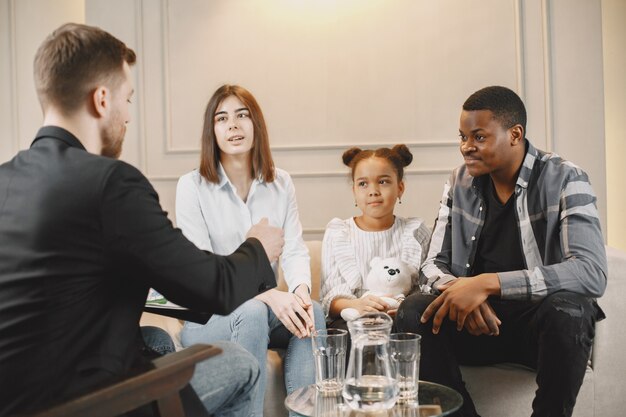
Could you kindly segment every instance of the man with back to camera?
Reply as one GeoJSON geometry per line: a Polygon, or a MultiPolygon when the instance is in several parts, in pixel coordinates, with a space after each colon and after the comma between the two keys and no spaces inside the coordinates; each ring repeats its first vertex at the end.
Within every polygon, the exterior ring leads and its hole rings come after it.
{"type": "MultiPolygon", "coordinates": [[[[243,302],[276,285],[270,262],[278,257],[284,244],[281,230],[270,226],[264,221],[252,227],[245,242],[230,256],[219,256],[196,249],[168,219],[151,184],[137,169],[116,159],[120,155],[133,91],[130,69],[136,54],[120,41],[101,29],[79,24],[65,24],[52,33],[37,50],[34,63],[35,84],[44,115],[43,124],[31,146],[0,167],[0,417],[42,409],[106,383],[147,362],[141,353],[143,346],[138,323],[150,286],[177,304],[202,312],[227,314],[243,302]]],[[[251,395],[260,374],[254,357],[233,343],[217,343],[224,353],[198,364],[191,384],[206,409],[199,412],[227,416],[247,416],[251,395]]],[[[193,393],[183,398],[187,415],[199,415],[189,407],[201,405],[193,393]]],[[[150,414],[149,406],[137,411],[150,414]]]]}
{"type": "Polygon", "coordinates": [[[526,112],[523,102],[514,92],[504,87],[492,86],[476,91],[464,103],[460,119],[460,149],[466,163],[454,170],[445,187],[427,258],[421,270],[422,280],[436,295],[416,293],[408,297],[397,312],[398,331],[413,331],[422,335],[421,378],[453,387],[463,395],[464,403],[457,416],[478,416],[462,379],[458,364],[480,365],[504,362],[517,362],[536,369],[538,389],[533,404],[533,416],[571,416],[583,380],[595,332],[595,321],[605,318],[595,299],[603,295],[606,285],[607,263],[594,192],[584,171],[557,155],[538,150],[525,138],[526,112]]]}

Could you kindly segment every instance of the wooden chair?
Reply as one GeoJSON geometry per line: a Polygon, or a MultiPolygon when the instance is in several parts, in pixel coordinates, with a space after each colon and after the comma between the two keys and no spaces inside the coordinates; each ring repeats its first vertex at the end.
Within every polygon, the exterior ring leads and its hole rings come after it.
{"type": "Polygon", "coordinates": [[[29,415],[26,417],[106,417],[117,416],[154,401],[157,402],[158,410],[161,417],[185,417],[179,392],[190,380],[195,368],[195,364],[221,352],[221,348],[199,344],[175,353],[169,354],[153,361],[155,368],[71,400],[67,402],[44,411],[29,415]]]}

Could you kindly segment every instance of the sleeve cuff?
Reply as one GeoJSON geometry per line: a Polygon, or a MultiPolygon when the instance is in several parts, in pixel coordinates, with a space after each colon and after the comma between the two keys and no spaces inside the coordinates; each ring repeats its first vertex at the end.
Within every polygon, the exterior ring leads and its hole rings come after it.
{"type": "Polygon", "coordinates": [[[450,274],[443,274],[445,275],[440,275],[429,281],[427,284],[428,285],[437,289],[439,285],[443,285],[456,279],[458,278],[450,274]]]}
{"type": "Polygon", "coordinates": [[[266,253],[261,243],[258,239],[254,238],[249,238],[245,241],[247,242],[256,248],[259,255],[259,263],[258,274],[262,282],[259,285],[258,289],[258,293],[264,292],[277,286],[276,279],[275,275],[266,253]]]}
{"type": "Polygon", "coordinates": [[[307,289],[309,294],[311,294],[311,286],[310,282],[305,281],[301,281],[294,284],[292,288],[291,286],[289,289],[289,292],[293,293],[299,286],[303,284],[306,285],[307,289]]]}
{"type": "Polygon", "coordinates": [[[501,299],[520,300],[528,300],[529,298],[528,281],[524,271],[511,271],[507,272],[502,272],[497,274],[500,282],[501,292],[501,299]]]}

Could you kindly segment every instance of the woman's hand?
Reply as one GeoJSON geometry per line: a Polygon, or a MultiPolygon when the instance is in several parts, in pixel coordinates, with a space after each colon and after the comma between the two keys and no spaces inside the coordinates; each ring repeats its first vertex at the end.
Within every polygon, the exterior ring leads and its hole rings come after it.
{"type": "Polygon", "coordinates": [[[302,306],[299,295],[292,293],[281,291],[275,289],[271,289],[254,297],[263,302],[270,307],[273,312],[288,330],[299,338],[310,337],[310,330],[313,326],[310,316],[302,306]]]}
{"type": "Polygon", "coordinates": [[[306,311],[309,319],[306,324],[308,325],[309,334],[315,330],[314,322],[314,313],[313,304],[310,295],[310,290],[306,284],[301,284],[295,289],[294,293],[299,299],[301,307],[306,311]]]}

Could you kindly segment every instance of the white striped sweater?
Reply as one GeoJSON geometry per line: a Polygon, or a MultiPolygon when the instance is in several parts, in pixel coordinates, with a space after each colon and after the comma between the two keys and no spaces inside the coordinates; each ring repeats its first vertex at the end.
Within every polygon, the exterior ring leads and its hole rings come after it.
{"type": "MultiPolygon", "coordinates": [[[[353,218],[343,220],[335,218],[327,224],[322,246],[321,285],[320,296],[324,310],[327,316],[331,301],[337,297],[352,299],[357,298],[358,293],[362,286],[362,282],[369,272],[369,261],[377,256],[382,258],[393,257],[398,257],[404,262],[418,269],[428,253],[428,243],[430,236],[430,230],[420,218],[405,218],[396,216],[393,226],[387,230],[374,232],[361,230],[356,224],[353,218]]],[[[417,287],[417,280],[414,281],[413,288],[417,287]]]]}

